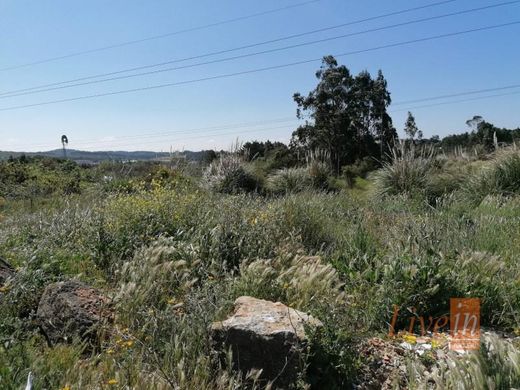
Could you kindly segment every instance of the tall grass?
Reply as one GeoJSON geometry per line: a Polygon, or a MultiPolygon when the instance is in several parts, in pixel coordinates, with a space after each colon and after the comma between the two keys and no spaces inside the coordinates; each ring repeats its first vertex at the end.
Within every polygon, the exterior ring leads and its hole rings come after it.
{"type": "MultiPolygon", "coordinates": [[[[109,388],[109,380],[116,380],[121,388],[237,389],[246,386],[241,378],[214,360],[208,334],[211,323],[226,317],[236,296],[246,294],[282,302],[313,314],[324,323],[323,333],[316,336],[317,353],[308,357],[304,378],[318,388],[347,388],[364,360],[353,351],[361,339],[386,332],[394,304],[403,310],[414,305],[425,316],[446,312],[450,296],[482,298],[482,324],[510,332],[520,326],[520,299],[518,254],[520,250],[520,198],[510,184],[514,182],[515,158],[500,168],[499,190],[475,207],[458,195],[459,177],[466,172],[466,161],[443,160],[418,151],[411,155],[396,154],[375,180],[383,197],[360,200],[342,192],[297,191],[301,179],[310,188],[318,188],[311,177],[321,178],[328,168],[317,161],[313,167],[298,168],[294,186],[285,176],[274,197],[214,192],[182,180],[172,184],[159,180],[136,186],[131,192],[111,194],[34,213],[25,210],[6,215],[0,227],[0,254],[19,269],[16,277],[0,290],[0,388],[20,389],[30,371],[34,372],[37,388],[109,388]],[[115,299],[115,325],[107,329],[101,350],[85,357],[81,343],[49,348],[31,321],[31,311],[38,302],[38,294],[47,282],[74,277],[95,285],[115,299]],[[453,173],[457,183],[452,187],[448,176],[439,193],[454,192],[433,208],[424,203],[424,184],[428,188],[434,175],[453,173]]],[[[484,353],[481,361],[467,365],[453,356],[453,362],[462,368],[438,367],[439,382],[447,388],[461,376],[481,370],[484,379],[514,387],[516,353],[509,344],[493,344],[484,353]]],[[[247,381],[254,388],[254,373],[247,381]]],[[[416,384],[427,379],[416,376],[416,384]]]]}
{"type": "Polygon", "coordinates": [[[487,195],[493,195],[510,196],[520,194],[520,151],[513,149],[499,151],[489,165],[478,174],[471,178],[466,187],[466,192],[469,197],[476,202],[481,202],[487,195]]]}
{"type": "Polygon", "coordinates": [[[391,154],[391,158],[389,162],[385,162],[380,170],[374,175],[376,194],[381,197],[390,195],[406,194],[412,195],[416,193],[424,192],[433,168],[433,154],[432,150],[419,149],[413,145],[409,147],[404,142],[400,145],[393,148],[391,154]]]}

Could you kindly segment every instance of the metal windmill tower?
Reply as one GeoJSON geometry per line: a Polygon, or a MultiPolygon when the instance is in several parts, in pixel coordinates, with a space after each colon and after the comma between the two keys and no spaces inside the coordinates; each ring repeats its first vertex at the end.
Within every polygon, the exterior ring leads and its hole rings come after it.
{"type": "Polygon", "coordinates": [[[64,158],[67,158],[66,151],[66,147],[68,144],[68,139],[66,135],[62,135],[61,140],[63,148],[63,152],[64,158]]]}

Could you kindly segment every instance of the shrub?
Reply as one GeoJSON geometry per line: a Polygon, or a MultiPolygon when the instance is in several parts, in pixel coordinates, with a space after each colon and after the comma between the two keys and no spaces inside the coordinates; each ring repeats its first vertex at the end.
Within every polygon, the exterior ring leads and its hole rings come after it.
{"type": "Polygon", "coordinates": [[[378,165],[374,159],[370,157],[366,157],[353,163],[355,164],[347,165],[342,167],[342,174],[346,181],[348,186],[352,188],[356,177],[365,178],[367,177],[368,173],[376,169],[378,165]]]}
{"type": "Polygon", "coordinates": [[[279,170],[267,177],[266,187],[268,191],[274,194],[286,194],[299,192],[313,188],[313,181],[307,168],[302,167],[300,168],[286,168],[279,170]]]}
{"type": "Polygon", "coordinates": [[[418,154],[414,148],[406,149],[404,146],[399,149],[393,149],[393,157],[391,161],[384,164],[382,168],[375,173],[375,182],[376,192],[378,196],[405,194],[411,195],[418,192],[423,192],[428,183],[428,179],[432,171],[433,164],[432,154],[423,151],[418,154]]]}
{"type": "Polygon", "coordinates": [[[202,182],[204,187],[213,191],[230,194],[235,194],[243,192],[251,192],[259,189],[259,185],[258,181],[253,174],[247,171],[244,167],[241,158],[237,153],[221,155],[218,159],[214,160],[204,169],[203,173],[202,182]]]}
{"type": "Polygon", "coordinates": [[[317,160],[312,160],[308,165],[307,169],[308,169],[313,188],[317,189],[324,190],[328,188],[328,179],[330,171],[328,164],[317,160]]]}
{"type": "Polygon", "coordinates": [[[508,150],[500,153],[496,156],[491,165],[484,169],[478,174],[471,178],[468,182],[466,189],[467,196],[478,203],[488,195],[495,195],[508,196],[520,194],[520,152],[516,150],[508,150]]]}

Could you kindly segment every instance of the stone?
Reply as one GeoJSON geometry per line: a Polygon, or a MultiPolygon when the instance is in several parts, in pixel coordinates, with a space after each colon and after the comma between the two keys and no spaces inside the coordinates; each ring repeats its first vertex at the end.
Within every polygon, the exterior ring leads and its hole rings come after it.
{"type": "Polygon", "coordinates": [[[78,281],[70,280],[49,285],[45,289],[38,305],[37,318],[41,329],[50,344],[54,344],[62,342],[71,342],[75,339],[80,339],[91,344],[96,342],[98,329],[104,320],[110,319],[109,300],[98,290],[78,281]]]}
{"type": "Polygon", "coordinates": [[[212,323],[211,335],[214,348],[219,352],[221,357],[231,348],[233,355],[233,367],[245,374],[252,370],[262,370],[260,380],[266,383],[271,380],[275,388],[288,388],[295,382],[301,369],[303,353],[306,349],[308,338],[306,334],[306,327],[318,328],[322,326],[321,322],[309,315],[291,308],[279,302],[272,302],[245,296],[236,299],[233,315],[224,321],[212,323]]]}

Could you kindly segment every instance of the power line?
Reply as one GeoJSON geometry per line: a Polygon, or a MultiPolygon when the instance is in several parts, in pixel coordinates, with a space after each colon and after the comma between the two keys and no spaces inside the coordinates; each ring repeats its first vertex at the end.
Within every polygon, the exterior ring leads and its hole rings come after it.
{"type": "MultiPolygon", "coordinates": [[[[115,140],[106,142],[111,143],[135,139],[182,135],[182,134],[206,131],[218,131],[245,128],[277,123],[290,122],[297,122],[297,119],[289,117],[278,118],[260,121],[255,121],[214,126],[162,132],[148,133],[132,136],[120,136],[115,140]]],[[[391,104],[396,105],[407,104],[454,97],[480,93],[485,93],[515,88],[519,88],[520,84],[500,87],[490,88],[436,96],[405,101],[391,104]]],[[[519,94],[520,91],[498,94],[459,100],[412,107],[403,109],[394,110],[390,107],[390,112],[398,112],[430,107],[492,98],[519,94]]],[[[94,145],[105,141],[94,139],[82,139],[74,143],[77,145],[94,145]]],[[[55,145],[47,144],[28,144],[24,143],[24,147],[52,147],[55,145]]],[[[258,131],[258,129],[241,130],[246,133],[258,131]]],[[[211,133],[200,136],[200,138],[216,135],[220,135],[211,133]]],[[[287,128],[287,125],[278,127],[269,129],[287,128]]],[[[135,144],[125,144],[129,146],[135,144]]],[[[182,139],[190,139],[190,137],[182,139]]],[[[147,142],[150,143],[159,141],[147,142]]]]}
{"type": "Polygon", "coordinates": [[[455,100],[455,101],[442,102],[425,105],[417,106],[413,106],[408,108],[395,110],[391,110],[391,112],[400,112],[411,111],[419,109],[427,108],[444,105],[448,105],[453,104],[466,102],[479,100],[483,100],[491,98],[507,96],[513,95],[520,94],[520,91],[514,91],[516,92],[511,92],[499,94],[490,95],[471,98],[455,100]]]}
{"type": "Polygon", "coordinates": [[[17,69],[41,64],[65,59],[83,55],[112,49],[140,43],[164,38],[185,33],[202,30],[249,19],[292,9],[321,1],[323,0],[311,0],[282,7],[247,15],[208,24],[184,29],[140,39],[132,40],[106,46],[77,52],[49,58],[22,64],[0,68],[0,71],[5,71],[17,69]]]}
{"type": "MultiPolygon", "coordinates": [[[[239,134],[248,133],[246,134],[252,133],[269,131],[283,129],[287,129],[289,125],[285,125],[281,126],[256,129],[243,130],[230,132],[226,132],[222,133],[222,130],[208,134],[191,136],[179,138],[181,141],[185,140],[203,138],[215,136],[221,136],[239,134]]],[[[113,142],[99,141],[95,144],[102,144],[109,147],[114,148],[124,147],[138,145],[155,144],[159,142],[167,143],[171,140],[158,140],[154,141],[151,141],[135,143],[118,143],[117,141],[113,142]]],[[[94,148],[98,147],[92,143],[87,144],[81,143],[75,143],[72,145],[75,149],[76,147],[89,148],[94,148]],[[89,145],[93,145],[95,146],[87,146],[89,145]]],[[[53,143],[53,145],[49,144],[47,147],[51,148],[55,146],[53,143]]]]}
{"type": "MultiPolygon", "coordinates": [[[[240,134],[247,133],[253,133],[270,131],[275,130],[286,129],[289,127],[286,125],[282,126],[266,128],[246,130],[230,132],[220,133],[216,133],[186,137],[183,137],[177,141],[182,141],[187,140],[205,138],[215,136],[220,136],[240,134]]],[[[159,141],[149,141],[147,142],[141,142],[138,144],[133,143],[127,144],[114,144],[118,147],[126,147],[136,145],[155,144],[159,141]]],[[[162,142],[168,143],[168,141],[164,141],[162,142]]],[[[113,145],[109,147],[114,147],[113,145]]],[[[92,146],[89,148],[93,148],[92,146]]]]}
{"type": "MultiPolygon", "coordinates": [[[[201,82],[227,78],[285,68],[321,61],[321,57],[312,59],[283,64],[237,72],[195,79],[149,86],[109,92],[94,94],[30,104],[0,108],[0,111],[6,111],[19,109],[60,103],[101,97],[156,89],[177,86],[192,84],[201,82]]],[[[520,24],[520,20],[512,22],[449,33],[390,44],[338,54],[334,57],[340,57],[385,49],[434,40],[466,34],[505,27],[520,24]]]]}
{"type": "MultiPolygon", "coordinates": [[[[162,142],[158,140],[149,142],[129,143],[118,143],[120,140],[124,142],[131,139],[148,138],[170,136],[177,136],[183,134],[210,130],[214,131],[218,131],[252,127],[283,122],[297,122],[296,118],[277,118],[264,121],[259,121],[239,123],[199,128],[186,129],[182,130],[145,134],[133,136],[122,136],[117,138],[117,140],[105,141],[92,139],[88,140],[83,139],[75,142],[75,146],[95,148],[97,146],[87,146],[90,145],[95,145],[108,142],[112,145],[123,146],[129,146],[162,142]]],[[[419,106],[414,106],[409,108],[394,110],[390,108],[390,112],[398,112],[414,110],[423,108],[460,103],[471,101],[488,99],[498,97],[520,94],[520,90],[512,92],[471,98],[419,106]]],[[[482,93],[507,89],[512,88],[516,86],[506,86],[508,87],[489,88],[467,92],[418,99],[406,101],[407,103],[411,103],[424,101],[466,95],[470,93],[482,93]]],[[[182,139],[202,138],[210,136],[215,136],[244,133],[251,133],[285,128],[289,125],[278,126],[265,129],[251,129],[230,133],[207,133],[201,136],[187,137],[183,137],[182,139]]],[[[32,147],[51,148],[55,146],[54,144],[29,144],[23,143],[24,147],[32,147]]],[[[397,104],[404,104],[405,102],[401,102],[397,104]]]]}
{"type": "Polygon", "coordinates": [[[514,85],[501,86],[503,87],[489,88],[462,92],[450,94],[440,95],[432,97],[417,99],[392,103],[393,106],[400,105],[404,105],[412,103],[417,103],[427,101],[437,100],[442,99],[462,96],[482,93],[498,91],[503,90],[520,88],[520,84],[512,84],[514,85]]]}
{"type": "MultiPolygon", "coordinates": [[[[59,86],[48,88],[11,94],[4,92],[5,96],[0,96],[0,99],[10,98],[14,97],[63,89],[124,79],[149,75],[189,68],[241,59],[290,49],[307,46],[330,41],[364,34],[374,32],[430,21],[489,9],[511,4],[520,3],[520,0],[516,0],[482,7],[469,9],[440,15],[424,18],[417,19],[396,24],[336,36],[272,49],[209,61],[176,67],[143,72],[135,74],[119,76],[99,80],[95,80],[72,84],[59,86]]],[[[62,81],[60,84],[67,83],[62,81]]],[[[231,51],[236,49],[229,49],[231,51]]]]}
{"type": "MultiPolygon", "coordinates": [[[[444,105],[454,104],[466,102],[470,101],[481,100],[498,97],[520,94],[520,91],[485,96],[458,100],[427,105],[412,107],[408,109],[400,110],[392,110],[395,112],[413,110],[430,107],[444,105]]],[[[223,133],[213,134],[208,134],[199,136],[189,137],[183,137],[181,140],[204,138],[208,137],[217,136],[233,135],[235,134],[252,133],[268,131],[287,128],[287,126],[281,126],[277,127],[264,129],[255,129],[236,132],[223,133]]],[[[128,147],[136,145],[149,144],[153,144],[158,141],[153,142],[148,142],[136,144],[135,143],[119,144],[115,144],[119,147],[128,147]]]]}
{"type": "MultiPolygon", "coordinates": [[[[286,117],[284,118],[277,118],[259,121],[253,121],[238,123],[226,124],[208,127],[203,127],[170,131],[147,133],[131,136],[122,136],[118,137],[118,140],[149,138],[181,134],[186,133],[195,133],[204,131],[221,130],[226,130],[255,127],[263,125],[298,121],[295,117],[286,117]]],[[[81,139],[74,143],[87,144],[102,142],[98,139],[81,139]]],[[[38,147],[44,147],[51,146],[51,144],[47,143],[28,144],[24,143],[23,146],[38,147]]]]}
{"type": "MultiPolygon", "coordinates": [[[[446,102],[432,104],[413,107],[405,109],[393,110],[391,112],[396,112],[407,111],[425,108],[437,106],[454,104],[472,101],[489,99],[491,98],[507,96],[513,95],[520,94],[520,91],[513,92],[477,97],[446,102]]],[[[273,128],[246,131],[227,133],[213,134],[191,137],[183,137],[182,140],[188,139],[203,138],[210,136],[220,136],[236,134],[260,132],[269,131],[286,128],[288,126],[282,126],[273,128]]],[[[118,147],[126,147],[135,145],[137,144],[118,144],[118,147]]],[[[148,142],[144,144],[151,144],[156,142],[148,142]]]]}
{"type": "MultiPolygon", "coordinates": [[[[31,91],[37,89],[87,80],[95,78],[103,77],[162,66],[191,60],[204,58],[212,56],[246,49],[265,45],[295,38],[327,31],[353,25],[397,15],[446,4],[460,0],[447,0],[418,7],[410,8],[381,15],[348,22],[333,26],[318,29],[291,35],[269,40],[241,46],[239,47],[211,52],[199,55],[172,60],[163,62],[135,67],[112,72],[104,73],[67,80],[59,82],[44,84],[38,86],[8,91],[0,93],[0,95],[10,95],[20,92],[31,91]]],[[[471,10],[469,12],[516,3],[519,1],[511,1],[507,2],[471,10]]],[[[173,68],[177,70],[182,68],[173,68]]],[[[366,31],[371,32],[372,30],[366,31]]]]}

